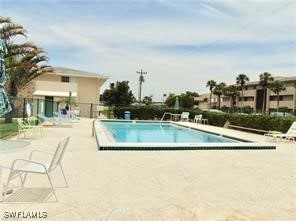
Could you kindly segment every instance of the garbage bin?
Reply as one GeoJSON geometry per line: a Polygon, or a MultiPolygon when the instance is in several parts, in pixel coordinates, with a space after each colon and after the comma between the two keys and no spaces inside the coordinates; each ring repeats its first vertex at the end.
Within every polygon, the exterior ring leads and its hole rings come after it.
{"type": "Polygon", "coordinates": [[[126,120],[130,120],[130,115],[131,115],[130,111],[125,111],[124,114],[124,119],[126,120]]]}

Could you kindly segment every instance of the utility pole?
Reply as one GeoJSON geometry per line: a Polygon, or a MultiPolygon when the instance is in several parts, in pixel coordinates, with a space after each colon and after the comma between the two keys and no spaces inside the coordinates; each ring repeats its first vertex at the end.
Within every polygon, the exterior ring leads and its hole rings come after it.
{"type": "Polygon", "coordinates": [[[139,81],[139,95],[138,100],[141,104],[141,96],[142,84],[145,80],[143,75],[146,74],[147,74],[147,72],[143,72],[142,68],[140,72],[138,71],[135,72],[139,74],[140,74],[139,81]]]}

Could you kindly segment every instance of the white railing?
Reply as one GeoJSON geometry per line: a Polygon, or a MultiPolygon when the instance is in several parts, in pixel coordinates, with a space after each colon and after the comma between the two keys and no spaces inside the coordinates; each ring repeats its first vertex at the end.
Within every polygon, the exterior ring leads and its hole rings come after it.
{"type": "Polygon", "coordinates": [[[170,112],[165,112],[162,117],[160,121],[161,124],[163,120],[166,115],[170,115],[170,120],[173,121],[171,120],[177,121],[175,120],[180,120],[180,118],[181,114],[174,114],[170,112]]]}

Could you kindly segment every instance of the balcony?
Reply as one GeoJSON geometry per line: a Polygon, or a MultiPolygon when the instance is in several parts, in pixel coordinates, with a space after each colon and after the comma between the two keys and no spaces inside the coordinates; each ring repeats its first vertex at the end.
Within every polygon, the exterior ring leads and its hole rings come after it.
{"type": "Polygon", "coordinates": [[[44,96],[63,97],[68,97],[70,91],[72,92],[72,96],[75,97],[77,96],[77,83],[73,83],[67,82],[68,83],[63,82],[49,81],[35,81],[35,85],[34,86],[35,90],[33,94],[33,95],[38,96],[44,96]]]}
{"type": "MultiPolygon", "coordinates": [[[[280,91],[280,95],[294,95],[295,93],[295,89],[292,87],[286,87],[286,90],[281,92],[280,91]]],[[[270,96],[274,96],[277,94],[273,93],[270,89],[270,96]]]]}
{"type": "MultiPolygon", "coordinates": [[[[255,107],[255,102],[253,101],[243,101],[243,108],[245,106],[249,106],[253,108],[255,107]]],[[[240,108],[241,102],[241,101],[240,100],[237,104],[240,108]]]]}
{"type": "Polygon", "coordinates": [[[256,95],[256,90],[245,90],[243,91],[244,97],[254,96],[253,97],[257,96],[256,95]]]}

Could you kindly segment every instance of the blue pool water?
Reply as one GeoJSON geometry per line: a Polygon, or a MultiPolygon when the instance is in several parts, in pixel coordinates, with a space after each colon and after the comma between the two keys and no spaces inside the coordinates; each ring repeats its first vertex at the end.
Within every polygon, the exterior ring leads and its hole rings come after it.
{"type": "Polygon", "coordinates": [[[112,135],[117,142],[130,143],[229,143],[238,142],[238,141],[223,137],[204,132],[197,130],[175,125],[174,124],[166,123],[158,124],[160,123],[143,123],[121,122],[109,122],[105,121],[107,122],[102,122],[112,135]]]}

